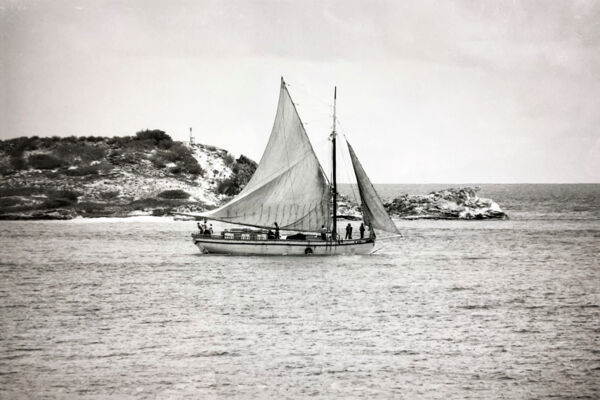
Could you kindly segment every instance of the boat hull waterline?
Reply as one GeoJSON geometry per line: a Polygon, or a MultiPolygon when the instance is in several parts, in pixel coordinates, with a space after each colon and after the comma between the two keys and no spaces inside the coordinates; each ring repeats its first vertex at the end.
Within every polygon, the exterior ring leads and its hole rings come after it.
{"type": "Polygon", "coordinates": [[[252,240],[224,239],[219,238],[195,237],[193,242],[203,253],[214,254],[247,255],[361,255],[368,254],[373,251],[375,242],[371,239],[357,240],[350,240],[338,242],[326,241],[312,241],[300,240],[296,241],[282,240],[266,240],[262,241],[252,240]]]}

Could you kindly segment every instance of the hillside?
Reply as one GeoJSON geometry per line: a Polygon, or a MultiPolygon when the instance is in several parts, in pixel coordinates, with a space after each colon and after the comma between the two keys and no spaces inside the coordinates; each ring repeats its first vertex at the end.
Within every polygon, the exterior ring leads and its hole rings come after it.
{"type": "Polygon", "coordinates": [[[171,212],[195,212],[213,208],[232,195],[238,193],[248,181],[256,168],[256,163],[243,155],[236,159],[225,150],[201,144],[190,146],[172,140],[165,132],[158,130],[147,130],[130,137],[79,137],[53,138],[26,137],[0,141],[0,219],[68,219],[76,217],[125,216],[144,214],[162,215],[171,212]]]}

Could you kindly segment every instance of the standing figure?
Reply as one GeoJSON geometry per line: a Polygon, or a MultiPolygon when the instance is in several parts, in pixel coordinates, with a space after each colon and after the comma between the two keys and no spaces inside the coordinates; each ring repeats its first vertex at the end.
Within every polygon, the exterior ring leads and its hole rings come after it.
{"type": "Polygon", "coordinates": [[[200,222],[198,222],[197,225],[198,229],[200,234],[203,234],[204,231],[202,226],[200,222]]]}
{"type": "Polygon", "coordinates": [[[364,239],[364,235],[365,231],[364,223],[361,223],[359,230],[360,232],[360,238],[363,239],[364,239]]]}
{"type": "Polygon", "coordinates": [[[275,230],[275,239],[280,239],[280,229],[277,223],[278,222],[274,222],[275,230]]]}
{"type": "Polygon", "coordinates": [[[352,239],[352,231],[353,229],[350,223],[348,223],[348,225],[346,227],[346,234],[345,239],[352,239]]]}
{"type": "Polygon", "coordinates": [[[325,225],[322,225],[320,232],[321,234],[321,239],[325,241],[327,239],[326,235],[327,229],[326,230],[325,225]]]}

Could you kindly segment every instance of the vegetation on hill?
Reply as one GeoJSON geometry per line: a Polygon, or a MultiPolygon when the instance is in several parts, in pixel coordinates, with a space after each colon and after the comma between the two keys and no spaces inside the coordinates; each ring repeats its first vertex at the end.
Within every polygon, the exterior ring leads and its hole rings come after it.
{"type": "Polygon", "coordinates": [[[125,164],[136,164],[142,159],[149,159],[156,167],[165,168],[169,164],[175,164],[167,170],[172,174],[177,175],[185,173],[202,177],[203,170],[194,157],[191,149],[178,142],[174,142],[170,136],[161,130],[144,130],[131,137],[118,137],[108,138],[91,136],[87,137],[78,137],[72,136],[64,138],[54,137],[47,138],[31,137],[23,137],[0,141],[0,151],[9,156],[9,162],[0,164],[0,174],[5,175],[28,169],[53,170],[60,174],[75,175],[97,175],[102,167],[89,168],[90,164],[105,163],[104,170],[125,164]],[[84,168],[75,172],[71,170],[84,168]]]}
{"type": "Polygon", "coordinates": [[[219,182],[216,189],[217,193],[231,196],[239,193],[250,179],[256,169],[257,165],[254,161],[242,155],[239,158],[234,160],[231,156],[225,159],[225,164],[231,167],[233,175],[219,182]]]}
{"type": "Polygon", "coordinates": [[[173,140],[164,130],[140,130],[134,136],[120,137],[23,137],[0,141],[0,218],[71,218],[77,216],[104,216],[125,215],[137,211],[159,215],[175,211],[200,211],[217,205],[229,196],[239,192],[249,180],[257,165],[242,154],[237,160],[224,150],[204,145],[188,146],[173,140]]]}

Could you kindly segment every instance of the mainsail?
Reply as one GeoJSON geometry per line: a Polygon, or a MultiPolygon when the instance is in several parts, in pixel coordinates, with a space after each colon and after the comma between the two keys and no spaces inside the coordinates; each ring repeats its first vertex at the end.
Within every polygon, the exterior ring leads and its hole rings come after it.
{"type": "Polygon", "coordinates": [[[392,220],[384,208],[381,200],[374,188],[350,144],[346,140],[358,185],[362,206],[363,219],[366,225],[370,225],[374,228],[398,234],[400,233],[392,220]]]}
{"type": "Polygon", "coordinates": [[[306,231],[318,231],[322,225],[328,226],[330,218],[329,204],[330,198],[330,187],[313,149],[290,95],[282,78],[277,112],[269,141],[255,173],[241,193],[223,206],[206,214],[214,219],[245,225],[268,227],[277,222],[282,229],[306,231]]]}

